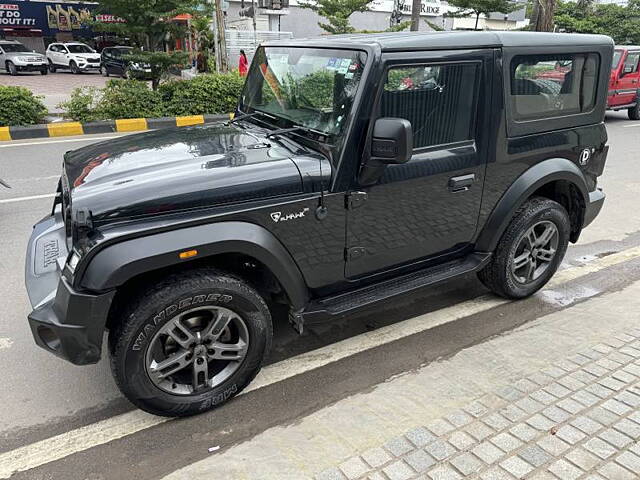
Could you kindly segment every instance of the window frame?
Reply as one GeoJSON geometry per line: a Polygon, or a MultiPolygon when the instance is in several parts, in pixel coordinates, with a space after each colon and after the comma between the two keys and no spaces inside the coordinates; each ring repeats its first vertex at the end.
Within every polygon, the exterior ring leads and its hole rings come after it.
{"type": "MultiPolygon", "coordinates": [[[[415,68],[431,66],[443,66],[467,64],[476,65],[475,78],[475,90],[473,96],[473,110],[472,117],[469,128],[469,139],[418,147],[413,147],[412,152],[412,156],[448,148],[453,148],[462,147],[474,144],[477,140],[478,134],[477,128],[479,123],[478,119],[480,98],[479,97],[483,63],[482,59],[439,60],[417,59],[415,61],[407,62],[406,61],[397,63],[387,62],[384,67],[378,93],[376,99],[375,115],[372,116],[374,124],[377,119],[384,118],[382,115],[382,97],[384,94],[390,70],[404,68],[415,68]]],[[[415,129],[412,124],[412,131],[415,129]]]]}
{"type": "Polygon", "coordinates": [[[515,47],[503,48],[502,74],[503,84],[503,96],[505,107],[505,117],[507,129],[507,137],[510,138],[572,128],[600,123],[604,120],[604,114],[606,110],[606,94],[603,98],[603,90],[607,93],[609,78],[611,70],[609,66],[612,60],[614,47],[610,45],[558,46],[550,47],[515,47]],[[515,57],[530,55],[534,56],[545,55],[589,55],[590,53],[598,56],[598,70],[595,83],[595,98],[592,108],[583,112],[574,113],[519,120],[515,120],[515,108],[512,102],[511,64],[515,57]]]}

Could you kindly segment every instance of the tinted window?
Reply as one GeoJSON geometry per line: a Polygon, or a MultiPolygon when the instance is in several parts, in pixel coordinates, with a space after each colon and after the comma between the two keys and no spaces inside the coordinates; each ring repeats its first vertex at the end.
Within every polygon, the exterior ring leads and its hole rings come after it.
{"type": "Polygon", "coordinates": [[[94,50],[89,47],[85,45],[68,45],[67,47],[70,53],[94,53],[94,50]]]}
{"type": "Polygon", "coordinates": [[[640,52],[634,52],[632,53],[630,52],[627,57],[625,61],[625,70],[626,70],[630,67],[632,72],[637,72],[638,70],[638,63],[640,56],[640,52]]]}
{"type": "Polygon", "coordinates": [[[567,55],[538,55],[516,56],[513,60],[511,66],[511,98],[515,120],[536,119],[581,113],[591,110],[594,106],[599,66],[599,56],[595,54],[571,54],[567,55]]]}
{"type": "Polygon", "coordinates": [[[411,122],[414,136],[414,148],[419,148],[468,140],[472,138],[473,121],[475,117],[479,64],[473,63],[462,64],[406,66],[389,69],[382,98],[381,116],[405,118],[411,122]]]}
{"type": "Polygon", "coordinates": [[[31,51],[21,44],[1,44],[0,46],[5,52],[10,53],[30,52],[31,51]]]}

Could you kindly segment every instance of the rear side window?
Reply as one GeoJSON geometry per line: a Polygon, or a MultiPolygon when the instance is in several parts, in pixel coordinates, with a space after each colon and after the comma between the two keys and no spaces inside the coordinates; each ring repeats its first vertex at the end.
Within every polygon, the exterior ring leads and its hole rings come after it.
{"type": "Polygon", "coordinates": [[[512,109],[515,121],[531,120],[577,114],[590,111],[594,108],[600,64],[599,54],[563,54],[561,55],[522,55],[514,57],[511,63],[511,97],[512,109]]]}
{"type": "Polygon", "coordinates": [[[414,149],[471,140],[476,110],[479,63],[455,63],[457,64],[417,65],[397,67],[389,69],[382,97],[381,108],[381,116],[403,118],[411,121],[414,139],[414,149]]]}

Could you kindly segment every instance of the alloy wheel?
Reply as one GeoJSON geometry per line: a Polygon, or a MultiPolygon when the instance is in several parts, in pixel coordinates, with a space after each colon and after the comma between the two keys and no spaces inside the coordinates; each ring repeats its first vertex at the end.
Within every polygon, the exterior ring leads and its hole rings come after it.
{"type": "Polygon", "coordinates": [[[203,306],[179,314],[167,321],[156,333],[150,342],[146,354],[146,371],[153,384],[165,392],[178,395],[189,395],[209,390],[221,384],[237,371],[248,353],[249,333],[244,320],[236,313],[230,309],[214,306],[203,306]]]}
{"type": "Polygon", "coordinates": [[[522,284],[528,284],[535,281],[542,276],[549,267],[555,258],[559,243],[559,232],[557,227],[552,221],[540,221],[529,228],[521,238],[514,252],[511,263],[511,272],[516,281],[522,284]]]}

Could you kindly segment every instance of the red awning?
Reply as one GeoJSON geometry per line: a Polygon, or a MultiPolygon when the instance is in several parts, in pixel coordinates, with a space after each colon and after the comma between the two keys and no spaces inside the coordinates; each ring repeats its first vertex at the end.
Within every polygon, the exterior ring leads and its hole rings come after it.
{"type": "Polygon", "coordinates": [[[181,14],[174,17],[172,20],[177,21],[187,21],[191,19],[193,15],[189,14],[185,13],[186,14],[181,14]]]}

